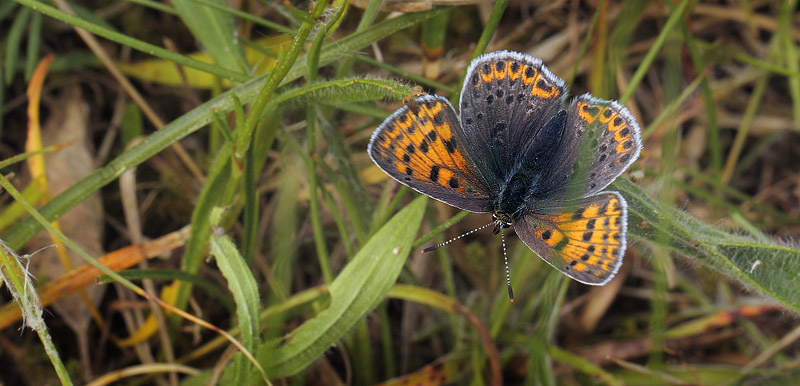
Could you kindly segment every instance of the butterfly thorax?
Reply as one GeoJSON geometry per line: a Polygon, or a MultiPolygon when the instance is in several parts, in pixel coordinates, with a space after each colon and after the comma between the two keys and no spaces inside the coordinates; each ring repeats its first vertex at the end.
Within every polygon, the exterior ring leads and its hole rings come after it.
{"type": "Polygon", "coordinates": [[[524,214],[525,209],[529,207],[532,194],[540,175],[539,173],[531,173],[529,169],[522,168],[511,175],[504,184],[500,186],[499,193],[494,203],[494,209],[493,214],[495,219],[501,221],[506,224],[511,224],[517,219],[524,214]]]}

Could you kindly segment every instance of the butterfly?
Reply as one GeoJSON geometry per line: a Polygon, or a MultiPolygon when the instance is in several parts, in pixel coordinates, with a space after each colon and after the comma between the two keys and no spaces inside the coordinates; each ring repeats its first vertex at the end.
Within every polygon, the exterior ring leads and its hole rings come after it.
{"type": "Polygon", "coordinates": [[[393,112],[373,133],[367,149],[371,159],[393,179],[423,194],[463,210],[493,215],[494,232],[513,226],[518,237],[543,260],[572,279],[591,285],[604,285],[613,278],[621,266],[626,247],[627,203],[618,192],[601,191],[637,159],[642,147],[640,130],[634,117],[619,103],[583,94],[563,108],[568,93],[564,82],[549,71],[539,59],[517,52],[499,51],[478,56],[468,67],[460,97],[460,117],[446,98],[433,95],[423,96],[393,112]]]}

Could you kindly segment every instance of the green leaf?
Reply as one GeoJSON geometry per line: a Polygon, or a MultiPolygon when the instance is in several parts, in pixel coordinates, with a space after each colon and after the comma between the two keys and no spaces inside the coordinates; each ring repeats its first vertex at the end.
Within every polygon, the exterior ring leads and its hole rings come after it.
{"type": "MultiPolygon", "coordinates": [[[[192,32],[193,37],[199,41],[218,65],[229,70],[246,73],[245,66],[247,62],[241,45],[238,40],[231,15],[219,9],[190,0],[172,0],[171,2],[183,22],[192,32]]],[[[213,0],[220,8],[225,6],[224,0],[213,0]]]]}
{"type": "MultiPolygon", "coordinates": [[[[215,228],[211,235],[210,252],[215,257],[218,267],[225,278],[236,303],[236,312],[243,346],[255,356],[258,348],[260,330],[259,307],[259,291],[254,277],[247,264],[233,243],[218,226],[224,210],[216,207],[211,214],[211,223],[215,228]]],[[[234,384],[243,384],[252,366],[243,355],[237,355],[234,362],[235,378],[234,384]]]]}
{"type": "Polygon", "coordinates": [[[733,234],[709,225],[672,206],[653,200],[639,187],[626,178],[619,178],[610,186],[615,190],[619,190],[628,202],[628,231],[630,235],[643,240],[661,244],[683,254],[749,286],[758,290],[795,310],[800,312],[800,250],[739,235],[733,234]]]}
{"type": "Polygon", "coordinates": [[[420,225],[426,204],[426,197],[419,197],[398,213],[371,238],[336,278],[330,286],[331,303],[329,307],[307,322],[278,341],[269,342],[259,349],[259,361],[265,368],[270,378],[282,377],[299,372],[320,356],[335,342],[340,339],[360,320],[378,305],[395,282],[406,260],[420,225]]]}

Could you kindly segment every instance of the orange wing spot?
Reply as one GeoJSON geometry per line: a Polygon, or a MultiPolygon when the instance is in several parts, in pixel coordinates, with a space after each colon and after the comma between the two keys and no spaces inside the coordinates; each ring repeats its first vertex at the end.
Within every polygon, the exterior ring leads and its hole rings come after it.
{"type": "Polygon", "coordinates": [[[621,215],[621,206],[618,199],[614,198],[613,198],[608,201],[608,203],[606,206],[605,214],[610,216],[614,216],[614,215],[618,216],[621,215]]]}
{"type": "Polygon", "coordinates": [[[616,237],[619,237],[619,232],[617,231],[610,231],[612,232],[608,232],[608,241],[607,239],[608,244],[614,245],[618,245],[620,244],[616,237]]]}
{"type": "Polygon", "coordinates": [[[611,259],[617,259],[616,255],[617,251],[617,248],[615,247],[611,247],[606,249],[606,257],[607,257],[611,259]]]}
{"type": "Polygon", "coordinates": [[[588,267],[586,264],[582,263],[577,263],[577,264],[571,267],[571,269],[581,272],[585,271],[588,267]]]}
{"type": "Polygon", "coordinates": [[[571,213],[563,213],[559,215],[553,220],[553,222],[558,223],[566,223],[572,221],[573,214],[571,213]]]}
{"type": "MultiPolygon", "coordinates": [[[[609,122],[614,120],[618,115],[615,113],[612,114],[607,116],[606,113],[609,109],[605,107],[602,107],[597,117],[601,123],[606,124],[609,122]]],[[[612,129],[612,125],[609,125],[609,129],[610,131],[614,131],[617,129],[612,129]]]]}
{"type": "Polygon", "coordinates": [[[486,74],[481,71],[479,71],[481,78],[485,83],[489,83],[493,81],[493,72],[486,74]]]}
{"type": "Polygon", "coordinates": [[[427,106],[421,105],[420,107],[419,105],[416,114],[416,116],[418,119],[423,120],[427,117],[428,117],[427,106]]]}
{"type": "Polygon", "coordinates": [[[596,204],[592,204],[585,208],[585,209],[582,215],[583,218],[593,218],[598,217],[600,210],[600,205],[596,204]]]}
{"type": "Polygon", "coordinates": [[[558,96],[559,92],[558,88],[554,86],[550,86],[549,90],[539,88],[537,85],[539,81],[537,81],[532,89],[530,94],[541,98],[553,98],[558,96]]]}
{"type": "Polygon", "coordinates": [[[577,102],[578,112],[579,118],[589,124],[593,123],[595,119],[595,116],[590,113],[586,108],[588,107],[587,103],[578,101],[580,102],[577,102]]]}
{"type": "Polygon", "coordinates": [[[423,135],[430,132],[435,130],[437,128],[432,120],[427,120],[424,124],[424,133],[422,133],[423,135]]]}
{"type": "Polygon", "coordinates": [[[608,242],[610,238],[611,235],[607,232],[601,231],[594,231],[596,232],[592,232],[589,242],[593,244],[604,244],[608,242]]]}
{"type": "Polygon", "coordinates": [[[511,64],[510,60],[507,64],[508,70],[508,74],[509,78],[513,81],[520,77],[523,71],[523,66],[519,66],[517,71],[513,72],[511,68],[511,64]]]}
{"type": "Polygon", "coordinates": [[[587,225],[589,220],[579,220],[573,221],[566,222],[558,227],[564,231],[584,231],[588,229],[588,225],[587,225]]]}
{"type": "Polygon", "coordinates": [[[617,225],[617,221],[619,218],[619,216],[609,216],[608,218],[607,216],[608,222],[608,229],[611,230],[618,230],[619,228],[617,225]]]}
{"type": "MultiPolygon", "coordinates": [[[[550,232],[550,237],[544,241],[552,247],[554,247],[561,242],[564,238],[564,234],[558,231],[550,229],[547,230],[550,232]]],[[[538,233],[539,237],[543,237],[541,235],[545,232],[540,232],[538,233]]]]}
{"type": "Polygon", "coordinates": [[[540,75],[539,71],[533,70],[533,75],[529,77],[528,75],[527,77],[527,72],[528,66],[523,66],[522,71],[522,76],[523,84],[527,86],[528,85],[535,82],[539,79],[541,75],[540,75]]]}
{"type": "Polygon", "coordinates": [[[620,123],[619,124],[615,124],[616,121],[618,117],[618,114],[615,114],[616,118],[609,123],[609,130],[611,131],[615,131],[619,132],[619,131],[624,128],[628,126],[627,125],[623,119],[620,119],[620,123]]]}
{"type": "Polygon", "coordinates": [[[629,151],[631,149],[627,148],[626,147],[626,141],[627,143],[629,139],[627,138],[620,142],[619,142],[615,149],[616,153],[621,154],[629,151]]]}
{"type": "Polygon", "coordinates": [[[504,62],[503,70],[499,71],[497,69],[497,65],[495,64],[492,65],[493,73],[496,80],[504,79],[507,75],[509,66],[510,66],[509,62],[504,62]]]}
{"type": "Polygon", "coordinates": [[[590,266],[594,266],[598,264],[601,259],[601,257],[589,252],[587,248],[589,244],[585,243],[581,243],[571,239],[569,246],[568,244],[562,251],[562,258],[567,262],[574,260],[578,260],[590,266]],[[585,261],[583,258],[584,256],[589,256],[585,261]]]}
{"type": "Polygon", "coordinates": [[[440,169],[438,175],[438,179],[437,183],[440,185],[447,186],[447,185],[451,178],[455,175],[451,170],[447,169],[440,169]]]}
{"type": "MultiPolygon", "coordinates": [[[[399,121],[394,125],[393,125],[396,129],[400,129],[401,131],[405,131],[413,124],[412,119],[407,119],[403,122],[399,121]]],[[[406,116],[411,115],[409,112],[406,116]]]]}
{"type": "Polygon", "coordinates": [[[625,135],[622,134],[622,130],[619,130],[626,127],[626,125],[622,124],[615,129],[611,130],[611,126],[609,126],[609,131],[615,131],[614,140],[617,142],[622,142],[628,139],[631,137],[630,132],[629,132],[625,135]]]}

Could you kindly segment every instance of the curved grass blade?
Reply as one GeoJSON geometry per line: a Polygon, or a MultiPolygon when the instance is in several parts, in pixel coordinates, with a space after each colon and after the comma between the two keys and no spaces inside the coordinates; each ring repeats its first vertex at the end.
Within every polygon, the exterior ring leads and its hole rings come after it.
{"type": "Polygon", "coordinates": [[[340,339],[360,320],[379,304],[394,284],[408,256],[420,225],[425,208],[426,198],[420,196],[398,213],[372,237],[348,264],[330,285],[331,303],[329,307],[307,322],[278,341],[269,342],[259,349],[259,358],[270,378],[282,377],[299,372],[320,356],[334,343],[340,339]]]}
{"type": "MultiPolygon", "coordinates": [[[[255,279],[245,260],[240,254],[233,242],[225,235],[223,230],[217,227],[223,215],[223,209],[215,208],[211,214],[214,231],[211,236],[210,251],[227,282],[229,288],[237,305],[236,312],[241,334],[242,343],[253,355],[257,355],[260,330],[260,323],[259,312],[260,304],[258,287],[255,279]]],[[[237,354],[234,360],[234,384],[242,384],[252,367],[244,356],[237,354]]]]}

